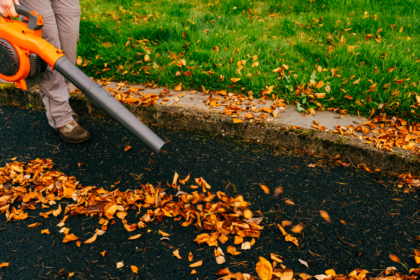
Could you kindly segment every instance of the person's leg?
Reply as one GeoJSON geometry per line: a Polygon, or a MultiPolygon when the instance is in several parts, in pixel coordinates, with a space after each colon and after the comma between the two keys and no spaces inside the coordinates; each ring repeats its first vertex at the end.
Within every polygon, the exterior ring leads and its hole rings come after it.
{"type": "MultiPolygon", "coordinates": [[[[47,116],[50,126],[57,128],[63,127],[73,121],[72,112],[73,112],[69,104],[69,93],[63,76],[54,70],[52,72],[47,66],[47,70],[42,75],[39,84],[40,94],[47,111],[47,116]]],[[[62,46],[60,40],[56,19],[52,5],[50,0],[22,0],[21,3],[31,10],[35,10],[44,16],[44,25],[42,29],[42,34],[43,38],[60,50],[62,46]]]]}

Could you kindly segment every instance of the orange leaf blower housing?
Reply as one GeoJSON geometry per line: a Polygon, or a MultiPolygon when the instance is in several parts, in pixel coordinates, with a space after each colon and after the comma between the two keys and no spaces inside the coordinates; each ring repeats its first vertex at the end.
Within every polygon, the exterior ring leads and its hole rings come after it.
{"type": "Polygon", "coordinates": [[[66,78],[84,93],[86,98],[103,111],[132,134],[142,141],[152,150],[157,153],[161,150],[165,142],[160,138],[120,103],[107,91],[102,87],[93,81],[65,57],[62,50],[59,50],[42,38],[41,29],[43,25],[43,17],[37,13],[26,8],[20,5],[15,5],[16,12],[24,17],[24,22],[5,17],[0,14],[0,79],[11,82],[15,82],[17,87],[26,90],[38,83],[40,76],[48,65],[66,78]]]}
{"type": "Polygon", "coordinates": [[[44,65],[43,61],[53,68],[58,59],[64,56],[62,50],[57,49],[42,38],[41,29],[43,25],[43,16],[34,11],[31,11],[25,7],[16,5],[16,11],[20,14],[24,16],[25,21],[14,20],[0,15],[0,78],[9,82],[15,82],[17,87],[25,90],[37,83],[37,77],[41,71],[41,67],[44,65]]]}

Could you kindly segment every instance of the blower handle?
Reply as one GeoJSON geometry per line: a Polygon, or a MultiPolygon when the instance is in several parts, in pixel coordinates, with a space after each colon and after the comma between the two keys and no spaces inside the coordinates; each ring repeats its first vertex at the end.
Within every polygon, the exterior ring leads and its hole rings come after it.
{"type": "MultiPolygon", "coordinates": [[[[29,9],[22,5],[18,5],[14,4],[17,14],[22,15],[25,17],[25,21],[28,21],[28,29],[35,30],[33,31],[40,30],[43,26],[43,16],[36,12],[29,9]]],[[[0,17],[6,18],[5,16],[0,13],[0,17]]]]}
{"type": "Polygon", "coordinates": [[[43,16],[36,12],[37,11],[32,11],[26,7],[22,5],[15,5],[15,9],[18,14],[21,15],[25,16],[25,20],[29,21],[28,22],[28,29],[35,30],[33,31],[40,30],[43,26],[43,16]]]}

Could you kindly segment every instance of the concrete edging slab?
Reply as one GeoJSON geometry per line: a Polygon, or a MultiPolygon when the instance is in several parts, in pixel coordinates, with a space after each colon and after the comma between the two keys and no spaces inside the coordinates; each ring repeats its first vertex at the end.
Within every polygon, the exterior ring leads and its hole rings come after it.
{"type": "MultiPolygon", "coordinates": [[[[403,173],[410,171],[416,175],[420,175],[420,160],[405,149],[395,148],[393,152],[384,152],[364,143],[359,139],[338,135],[304,127],[297,129],[293,129],[293,124],[280,122],[272,123],[267,122],[239,123],[234,123],[230,116],[208,110],[195,108],[175,103],[170,106],[164,106],[159,104],[147,107],[134,105],[126,107],[142,121],[150,125],[155,125],[184,130],[191,130],[228,137],[233,137],[265,144],[275,147],[283,147],[287,149],[305,149],[314,152],[332,155],[341,155],[344,160],[348,159],[354,164],[362,163],[373,169],[378,168],[382,170],[403,173]]],[[[29,104],[34,107],[43,106],[42,100],[37,92],[33,90],[25,92],[17,89],[12,85],[0,84],[0,104],[17,104],[25,106],[29,104]]],[[[83,95],[71,96],[70,102],[73,109],[80,114],[90,114],[107,116],[86,99],[83,95]]]]}

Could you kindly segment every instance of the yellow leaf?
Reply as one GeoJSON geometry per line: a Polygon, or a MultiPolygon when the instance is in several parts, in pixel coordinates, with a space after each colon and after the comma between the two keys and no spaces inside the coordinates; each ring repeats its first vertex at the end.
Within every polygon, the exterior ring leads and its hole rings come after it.
{"type": "Polygon", "coordinates": [[[193,255],[191,251],[188,256],[188,260],[191,261],[193,261],[193,255]]]}
{"type": "Polygon", "coordinates": [[[38,223],[31,224],[27,226],[30,228],[34,228],[39,226],[41,224],[37,222],[38,223]]]}
{"type": "Polygon", "coordinates": [[[328,269],[330,270],[326,270],[325,273],[326,275],[331,276],[336,276],[336,273],[334,269],[328,269]]]}
{"type": "Polygon", "coordinates": [[[100,253],[104,258],[105,256],[106,251],[101,252],[100,253]]]}
{"type": "Polygon", "coordinates": [[[78,240],[79,238],[73,234],[66,234],[63,240],[64,244],[65,243],[78,240]]]}
{"type": "Polygon", "coordinates": [[[420,256],[417,256],[416,254],[415,259],[416,264],[420,264],[420,256]]]}
{"type": "Polygon", "coordinates": [[[271,253],[270,256],[272,260],[278,262],[278,263],[282,263],[283,261],[279,258],[282,257],[273,253],[271,253]]]}
{"type": "Polygon", "coordinates": [[[153,60],[150,59],[150,57],[147,53],[144,57],[144,61],[148,62],[153,60]]]}
{"type": "Polygon", "coordinates": [[[252,66],[253,67],[258,67],[259,65],[259,61],[258,63],[257,61],[253,63],[252,66]]]}
{"type": "Polygon", "coordinates": [[[262,257],[259,257],[260,261],[257,263],[256,267],[256,271],[261,280],[272,280],[273,270],[271,263],[266,259],[262,257]]]}
{"type": "Polygon", "coordinates": [[[258,59],[258,55],[254,55],[253,58],[254,62],[255,61],[258,59]]]}
{"type": "Polygon", "coordinates": [[[4,262],[0,264],[0,268],[4,267],[8,267],[9,265],[9,263],[4,262]]]}
{"type": "Polygon", "coordinates": [[[231,78],[229,79],[233,82],[237,82],[241,80],[241,78],[231,78]]]}
{"type": "Polygon", "coordinates": [[[267,194],[269,194],[270,190],[266,185],[264,185],[260,184],[261,189],[267,194]]]}
{"type": "Polygon", "coordinates": [[[41,230],[41,234],[50,234],[49,229],[43,229],[45,230],[41,230]]]}
{"type": "Polygon", "coordinates": [[[239,119],[235,118],[233,120],[234,123],[242,123],[243,121],[239,119]]]}
{"type": "Polygon", "coordinates": [[[132,272],[134,273],[138,273],[138,267],[133,265],[131,267],[132,272]]]}
{"type": "Polygon", "coordinates": [[[283,269],[281,269],[272,273],[277,277],[278,277],[282,280],[292,280],[293,278],[293,271],[291,269],[287,268],[283,269]]]}

